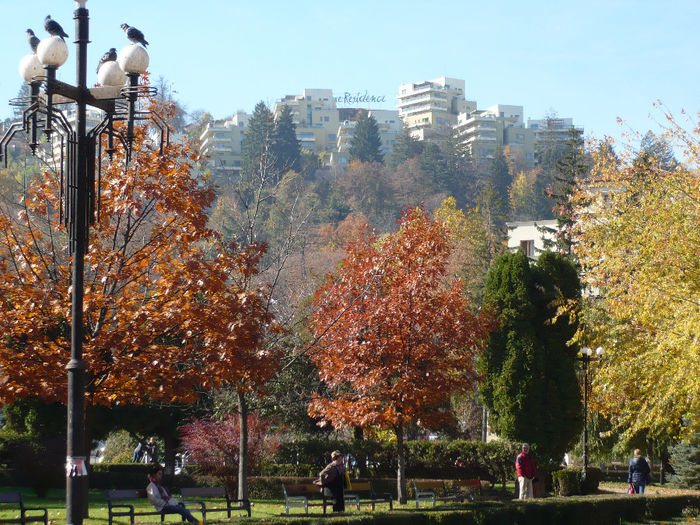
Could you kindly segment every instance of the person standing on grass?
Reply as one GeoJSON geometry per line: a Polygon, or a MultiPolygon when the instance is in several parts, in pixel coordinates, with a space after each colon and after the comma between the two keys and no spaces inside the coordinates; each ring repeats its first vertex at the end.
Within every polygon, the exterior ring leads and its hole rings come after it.
{"type": "Polygon", "coordinates": [[[525,442],[522,446],[521,452],[516,459],[515,466],[518,478],[519,488],[519,499],[533,499],[533,480],[536,474],[536,468],[534,459],[530,453],[530,446],[525,442]]]}
{"type": "Polygon", "coordinates": [[[171,495],[170,491],[162,484],[163,470],[159,465],[153,468],[148,476],[150,482],[147,488],[147,494],[149,502],[155,507],[158,512],[162,512],[170,514],[178,514],[189,521],[190,523],[202,525],[202,521],[196,519],[186,507],[171,495]]]}
{"type": "Polygon", "coordinates": [[[642,457],[640,448],[634,451],[634,456],[629,464],[628,475],[628,483],[633,486],[635,493],[640,494],[644,494],[646,486],[650,480],[650,475],[651,469],[644,457],[642,457]]]}

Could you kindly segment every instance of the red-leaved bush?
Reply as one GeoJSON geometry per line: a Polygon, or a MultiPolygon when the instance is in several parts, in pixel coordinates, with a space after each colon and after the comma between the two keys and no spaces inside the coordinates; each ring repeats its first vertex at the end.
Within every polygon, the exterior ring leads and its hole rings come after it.
{"type": "MultiPolygon", "coordinates": [[[[238,468],[240,435],[237,414],[231,414],[222,420],[204,419],[194,419],[180,428],[182,446],[183,450],[189,453],[190,462],[196,464],[201,473],[222,478],[236,477],[238,468]]],[[[248,418],[248,457],[250,474],[259,474],[262,464],[267,460],[271,460],[280,443],[279,436],[270,432],[271,422],[252,413],[248,418]]]]}

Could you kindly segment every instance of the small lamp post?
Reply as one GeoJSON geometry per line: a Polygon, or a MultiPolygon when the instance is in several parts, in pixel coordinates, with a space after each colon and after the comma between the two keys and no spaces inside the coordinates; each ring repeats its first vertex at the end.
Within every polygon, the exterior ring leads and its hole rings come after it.
{"type": "Polygon", "coordinates": [[[56,72],[68,59],[68,47],[62,38],[54,36],[43,39],[37,46],[36,53],[23,58],[20,63],[20,74],[30,85],[30,100],[20,100],[16,105],[29,106],[24,110],[22,122],[13,124],[0,141],[0,156],[7,164],[7,146],[19,131],[29,134],[31,151],[35,154],[39,144],[37,133],[41,128],[48,139],[60,135],[61,157],[65,162],[61,164],[61,217],[68,231],[69,251],[73,254],[71,284],[71,358],[66,368],[68,372],[66,466],[66,523],[81,525],[83,521],[83,508],[87,501],[87,484],[84,401],[86,364],[82,357],[83,338],[84,256],[87,252],[89,229],[99,211],[99,174],[101,169],[100,154],[103,136],[108,140],[106,152],[111,156],[115,150],[113,142],[115,138],[123,144],[128,162],[134,135],[134,120],[151,120],[160,130],[161,139],[169,140],[169,131],[163,119],[156,114],[137,111],[138,98],[156,95],[156,89],[138,85],[139,76],[147,70],[149,60],[146,50],[136,45],[128,45],[120,54],[117,62],[108,62],[99,69],[98,78],[104,87],[89,89],[87,85],[87,49],[89,41],[89,13],[85,6],[87,0],[77,0],[74,13],[76,54],[76,87],[56,80],[56,72]],[[105,113],[104,121],[88,131],[86,109],[89,104],[105,113]],[[69,103],[77,106],[75,127],[71,125],[63,111],[54,107],[69,103]],[[117,120],[126,121],[127,134],[112,126],[117,120]],[[44,95],[39,93],[43,85],[44,95]]]}
{"type": "Polygon", "coordinates": [[[588,383],[589,385],[588,372],[590,363],[599,359],[604,353],[603,348],[599,346],[595,350],[595,358],[593,355],[594,353],[592,349],[588,347],[583,347],[581,350],[581,357],[578,359],[582,362],[584,374],[584,416],[583,439],[583,468],[582,473],[585,480],[587,474],[588,458],[588,383]]]}

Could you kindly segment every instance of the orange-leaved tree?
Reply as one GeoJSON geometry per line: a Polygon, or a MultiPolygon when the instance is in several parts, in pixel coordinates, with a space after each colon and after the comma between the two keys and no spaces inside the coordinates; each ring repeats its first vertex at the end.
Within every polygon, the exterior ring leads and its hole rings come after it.
{"type": "MultiPolygon", "coordinates": [[[[253,374],[257,381],[274,367],[275,357],[258,353],[263,334],[274,322],[267,309],[266,291],[244,285],[254,276],[265,246],[252,245],[243,250],[221,244],[214,232],[207,227],[207,208],[213,203],[214,193],[192,170],[199,154],[183,145],[169,145],[162,153],[148,142],[143,128],[135,139],[132,160],[125,166],[122,153],[102,168],[98,220],[92,228],[85,263],[84,331],[83,356],[87,366],[86,383],[87,403],[108,405],[145,403],[150,400],[169,402],[190,402],[198,399],[198,393],[253,374]]],[[[49,171],[31,181],[18,202],[3,205],[0,211],[0,309],[0,401],[9,402],[28,395],[64,402],[68,383],[63,371],[70,358],[70,264],[66,231],[60,219],[59,174],[49,171]]]]}
{"type": "Polygon", "coordinates": [[[345,426],[376,427],[394,430],[397,440],[397,489],[400,502],[406,501],[403,442],[406,426],[414,422],[429,427],[449,420],[451,415],[442,408],[453,393],[472,388],[475,379],[474,364],[475,356],[484,346],[491,323],[488,315],[471,313],[460,281],[445,282],[446,261],[452,249],[448,232],[441,223],[432,219],[420,208],[404,211],[397,231],[381,238],[366,231],[359,241],[348,244],[347,253],[338,270],[315,295],[313,329],[320,346],[312,355],[323,380],[335,392],[332,398],[315,397],[310,404],[309,413],[338,428],[345,426]]]}

